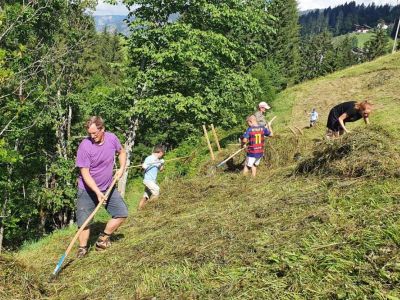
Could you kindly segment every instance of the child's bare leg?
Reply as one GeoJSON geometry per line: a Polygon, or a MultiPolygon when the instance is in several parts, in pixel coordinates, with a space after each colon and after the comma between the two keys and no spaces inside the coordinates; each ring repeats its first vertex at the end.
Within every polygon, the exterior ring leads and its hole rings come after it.
{"type": "Polygon", "coordinates": [[[159,195],[153,195],[149,198],[148,202],[151,202],[157,199],[158,199],[159,195]]]}
{"type": "Polygon", "coordinates": [[[141,197],[138,208],[139,210],[144,208],[145,204],[146,206],[147,199],[148,198],[144,197],[142,199],[141,197]]]}
{"type": "Polygon", "coordinates": [[[247,165],[245,165],[243,170],[243,174],[246,176],[248,173],[248,169],[247,165]]]}
{"type": "Polygon", "coordinates": [[[256,166],[252,166],[251,169],[252,173],[252,177],[256,177],[256,173],[257,169],[256,166]]]}

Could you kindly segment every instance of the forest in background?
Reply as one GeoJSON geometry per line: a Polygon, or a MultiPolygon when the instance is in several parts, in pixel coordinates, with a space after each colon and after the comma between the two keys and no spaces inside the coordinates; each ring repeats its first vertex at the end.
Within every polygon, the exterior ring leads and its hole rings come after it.
{"type": "Polygon", "coordinates": [[[367,5],[363,4],[357,5],[355,1],[350,1],[332,8],[320,9],[313,10],[301,15],[299,19],[299,22],[301,26],[301,35],[304,36],[312,34],[320,33],[324,31],[329,31],[335,36],[346,34],[355,31],[355,25],[366,25],[374,29],[380,23],[384,23],[390,26],[389,31],[392,37],[394,37],[396,29],[394,25],[395,21],[399,19],[400,13],[400,5],[392,6],[388,4],[384,5],[377,5],[374,3],[367,5]]]}
{"type": "MultiPolygon", "coordinates": [[[[253,111],[259,101],[268,101],[273,107],[276,94],[295,83],[318,77],[387,53],[387,33],[377,30],[362,52],[354,52],[354,39],[346,38],[333,44],[333,33],[327,30],[301,38],[297,2],[292,0],[254,1],[229,0],[225,1],[202,0],[189,4],[184,0],[165,4],[155,0],[125,0],[128,6],[141,5],[131,14],[136,17],[129,25],[131,33],[128,37],[105,31],[96,33],[93,17],[86,12],[95,7],[96,1],[37,0],[28,2],[20,1],[4,1],[0,11],[0,190],[0,248],[12,249],[19,246],[25,241],[33,240],[73,222],[77,171],[74,166],[77,146],[86,134],[82,126],[87,117],[94,114],[103,115],[108,130],[115,132],[126,146],[131,162],[140,162],[155,143],[163,143],[171,150],[183,144],[196,144],[203,123],[212,124],[227,129],[242,124],[245,116],[253,111]],[[170,15],[180,15],[178,19],[171,22],[170,15]]],[[[134,174],[125,174],[124,182],[134,174]]]]}

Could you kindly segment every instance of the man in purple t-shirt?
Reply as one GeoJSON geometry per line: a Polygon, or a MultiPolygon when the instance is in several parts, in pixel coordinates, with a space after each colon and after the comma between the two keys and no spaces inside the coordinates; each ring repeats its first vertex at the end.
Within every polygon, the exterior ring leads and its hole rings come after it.
{"type": "MultiPolygon", "coordinates": [[[[113,179],[113,170],[115,159],[115,155],[118,154],[120,167],[115,175],[119,178],[122,176],[126,165],[126,153],[117,137],[113,133],[105,132],[104,122],[101,117],[93,116],[86,122],[86,129],[89,135],[80,143],[77,154],[76,165],[80,170],[78,182],[77,221],[78,227],[82,226],[84,222],[93,211],[97,205],[99,201],[105,197],[104,193],[109,187],[113,179]]],[[[120,194],[115,187],[110,194],[105,206],[108,212],[113,217],[108,222],[104,230],[100,235],[96,243],[96,250],[104,250],[111,245],[110,238],[111,234],[121,225],[128,215],[127,207],[120,194]]],[[[87,245],[90,233],[90,228],[86,227],[79,236],[79,242],[78,257],[86,256],[88,249],[87,245]]]]}

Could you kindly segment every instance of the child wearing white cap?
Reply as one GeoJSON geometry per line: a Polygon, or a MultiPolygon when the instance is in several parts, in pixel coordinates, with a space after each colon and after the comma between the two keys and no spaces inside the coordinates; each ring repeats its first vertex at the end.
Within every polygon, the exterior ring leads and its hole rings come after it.
{"type": "Polygon", "coordinates": [[[264,114],[266,110],[270,109],[270,106],[265,102],[260,102],[258,106],[259,108],[254,114],[254,115],[256,118],[258,125],[261,126],[265,127],[267,124],[264,114]]]}

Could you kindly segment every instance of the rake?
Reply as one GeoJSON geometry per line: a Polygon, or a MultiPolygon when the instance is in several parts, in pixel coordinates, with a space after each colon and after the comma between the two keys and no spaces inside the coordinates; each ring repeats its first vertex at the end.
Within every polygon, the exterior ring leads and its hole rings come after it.
{"type": "Polygon", "coordinates": [[[94,211],[92,212],[79,229],[71,241],[67,249],[58,262],[52,274],[54,278],[57,274],[58,274],[61,269],[63,263],[71,250],[82,231],[83,231],[93,218],[104,202],[110,195],[111,192],[114,186],[118,179],[119,178],[115,177],[114,178],[110,186],[106,192],[105,197],[99,201],[99,202],[94,211]]]}

